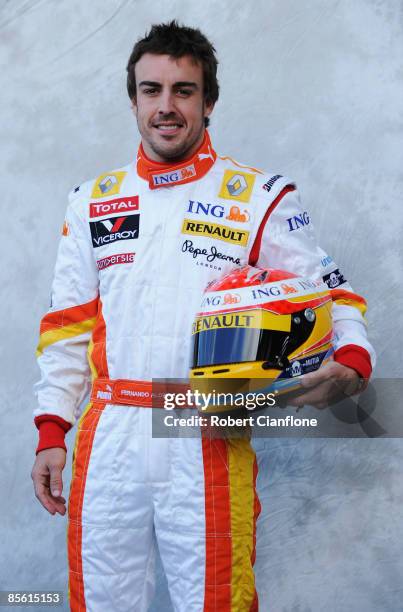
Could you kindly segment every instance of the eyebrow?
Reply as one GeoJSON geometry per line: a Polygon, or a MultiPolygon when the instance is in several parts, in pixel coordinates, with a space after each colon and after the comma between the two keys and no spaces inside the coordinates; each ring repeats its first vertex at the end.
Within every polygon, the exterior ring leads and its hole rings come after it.
{"type": "MultiPolygon", "coordinates": [[[[173,86],[176,87],[190,87],[195,89],[199,88],[198,87],[197,83],[193,82],[183,81],[179,81],[181,82],[175,82],[173,86]]],[[[154,87],[161,87],[161,83],[152,81],[142,81],[139,83],[139,87],[143,86],[154,87]]]]}

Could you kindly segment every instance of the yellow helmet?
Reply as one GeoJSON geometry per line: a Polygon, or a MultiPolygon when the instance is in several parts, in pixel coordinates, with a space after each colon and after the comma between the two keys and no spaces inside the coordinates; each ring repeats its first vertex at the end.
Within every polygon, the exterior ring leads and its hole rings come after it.
{"type": "MultiPolygon", "coordinates": [[[[190,376],[192,388],[210,392],[213,385],[217,391],[267,392],[286,393],[299,387],[298,377],[315,370],[332,358],[333,349],[332,344],[331,298],[327,287],[322,281],[299,277],[286,271],[268,268],[263,269],[246,265],[207,285],[199,311],[192,326],[193,348],[190,376]]],[[[228,406],[215,407],[213,412],[228,412],[228,406]]]]}

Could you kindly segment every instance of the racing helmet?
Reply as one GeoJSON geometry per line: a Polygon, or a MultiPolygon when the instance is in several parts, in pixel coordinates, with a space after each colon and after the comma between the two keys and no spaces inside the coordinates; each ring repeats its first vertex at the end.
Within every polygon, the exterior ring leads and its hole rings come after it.
{"type": "Polygon", "coordinates": [[[192,329],[192,347],[190,377],[192,387],[207,390],[209,386],[201,382],[205,380],[219,384],[219,379],[225,379],[228,383],[221,387],[228,391],[230,379],[249,380],[246,391],[274,391],[278,394],[289,392],[299,387],[298,378],[303,374],[316,370],[331,359],[333,354],[332,337],[331,297],[327,287],[321,280],[301,277],[283,270],[268,268],[258,268],[247,265],[232,271],[221,278],[210,283],[204,293],[200,310],[195,317],[192,329]]]}

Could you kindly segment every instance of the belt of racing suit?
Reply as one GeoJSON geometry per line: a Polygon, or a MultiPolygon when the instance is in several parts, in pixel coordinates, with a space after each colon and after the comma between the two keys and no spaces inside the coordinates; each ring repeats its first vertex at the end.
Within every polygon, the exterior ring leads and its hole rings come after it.
{"type": "Polygon", "coordinates": [[[139,380],[98,378],[93,382],[91,396],[91,402],[127,405],[131,405],[139,407],[147,407],[164,408],[164,397],[165,393],[185,393],[190,388],[188,384],[162,381],[154,384],[152,381],[139,380]]]}

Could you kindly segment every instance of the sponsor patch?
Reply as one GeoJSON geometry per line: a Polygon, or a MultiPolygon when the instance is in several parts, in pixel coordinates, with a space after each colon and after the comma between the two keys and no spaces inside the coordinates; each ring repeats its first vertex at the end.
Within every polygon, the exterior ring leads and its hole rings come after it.
{"type": "Polygon", "coordinates": [[[225,218],[228,220],[237,222],[242,223],[249,221],[250,217],[250,216],[249,212],[245,209],[241,212],[240,208],[235,205],[231,207],[229,215],[225,218]]]}
{"type": "Polygon", "coordinates": [[[135,253],[134,252],[130,253],[125,253],[117,254],[97,260],[97,266],[98,270],[103,270],[109,267],[117,264],[132,263],[134,260],[135,253]]]}
{"type": "Polygon", "coordinates": [[[201,222],[185,219],[182,226],[182,233],[186,234],[212,237],[223,241],[244,246],[247,244],[249,237],[249,232],[231,228],[227,226],[205,222],[201,222]]]}
{"type": "Polygon", "coordinates": [[[343,275],[339,270],[340,269],[336,269],[330,273],[323,276],[323,280],[327,285],[329,289],[333,289],[346,282],[347,282],[343,275]]]}
{"type": "Polygon", "coordinates": [[[268,192],[271,190],[274,184],[278,179],[282,178],[282,175],[276,175],[272,177],[261,187],[268,192]]]}
{"type": "Polygon", "coordinates": [[[104,174],[98,177],[96,181],[92,191],[91,198],[98,198],[105,197],[111,195],[116,195],[119,193],[121,184],[127,172],[121,171],[115,172],[104,174]]]}
{"type": "Polygon", "coordinates": [[[249,202],[256,177],[252,174],[238,171],[229,170],[225,170],[223,179],[218,196],[222,198],[241,201],[246,203],[249,202]]]}
{"type": "Polygon", "coordinates": [[[313,371],[317,370],[324,359],[329,353],[329,351],[324,351],[316,355],[309,357],[303,357],[297,360],[292,361],[288,367],[282,373],[279,378],[282,379],[287,378],[291,378],[312,372],[313,371]]]}
{"type": "Polygon", "coordinates": [[[293,231],[297,230],[310,224],[310,218],[307,211],[305,211],[300,214],[289,218],[286,220],[288,224],[288,228],[290,232],[293,231]]]}
{"type": "Polygon", "coordinates": [[[333,260],[331,256],[327,255],[321,259],[321,263],[322,267],[326,268],[326,267],[332,263],[333,263],[333,260]]]}
{"type": "Polygon", "coordinates": [[[249,212],[245,209],[241,210],[239,206],[231,206],[229,211],[221,204],[217,204],[205,203],[197,201],[189,200],[188,206],[186,212],[198,215],[203,215],[207,217],[224,218],[230,221],[241,223],[249,221],[251,217],[249,212]]]}
{"type": "MultiPolygon", "coordinates": [[[[330,302],[330,296],[328,296],[327,287],[321,280],[300,277],[296,277],[282,281],[275,281],[259,286],[244,287],[237,289],[237,294],[240,299],[237,303],[246,307],[252,304],[265,304],[278,301],[310,295],[327,295],[330,302]]],[[[207,304],[209,307],[209,311],[219,311],[225,308],[224,300],[229,290],[217,291],[212,294],[204,296],[200,306],[205,309],[207,304]]]]}
{"type": "Polygon", "coordinates": [[[139,234],[139,223],[140,215],[130,215],[128,216],[114,217],[102,220],[90,222],[90,227],[93,247],[96,248],[120,240],[137,239],[139,234]]]}
{"type": "Polygon", "coordinates": [[[240,257],[234,257],[221,252],[213,245],[209,249],[205,248],[201,249],[194,246],[193,240],[186,240],[182,245],[182,252],[191,254],[193,259],[196,260],[196,264],[216,269],[221,271],[221,267],[212,264],[218,264],[222,261],[227,261],[239,266],[241,263],[240,257]]]}
{"type": "Polygon", "coordinates": [[[192,330],[192,334],[198,333],[203,331],[227,328],[240,328],[251,327],[253,319],[256,314],[257,313],[252,312],[248,313],[238,313],[207,316],[197,318],[193,324],[192,330]]]}
{"type": "Polygon", "coordinates": [[[152,177],[153,185],[156,187],[165,186],[185,181],[195,176],[196,174],[195,166],[192,164],[190,165],[167,173],[153,174],[152,177]]]}
{"type": "Polygon", "coordinates": [[[121,198],[116,198],[112,200],[101,202],[90,203],[90,218],[94,218],[111,214],[116,213],[129,212],[139,210],[139,195],[121,198]]]}
{"type": "MultiPolygon", "coordinates": [[[[253,310],[245,310],[229,313],[205,314],[197,318],[193,324],[193,334],[213,329],[234,328],[247,328],[276,330],[290,332],[290,321],[287,319],[282,319],[275,314],[265,311],[264,312],[253,310]]],[[[209,304],[207,303],[203,306],[208,308],[209,304]]]]}
{"type": "Polygon", "coordinates": [[[217,204],[204,203],[196,201],[190,200],[188,206],[186,213],[187,212],[200,215],[211,216],[218,218],[222,218],[225,213],[225,209],[223,205],[217,204]]]}

